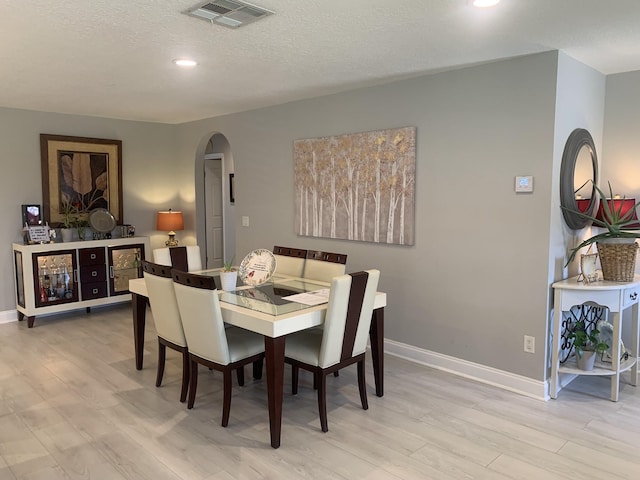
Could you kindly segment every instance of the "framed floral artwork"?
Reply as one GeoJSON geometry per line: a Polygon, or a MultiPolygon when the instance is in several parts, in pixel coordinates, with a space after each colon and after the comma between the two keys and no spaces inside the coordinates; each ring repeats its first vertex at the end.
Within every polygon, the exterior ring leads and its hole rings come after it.
{"type": "Polygon", "coordinates": [[[63,223],[65,207],[71,205],[79,214],[80,219],[87,220],[88,214],[94,209],[103,208],[111,212],[118,224],[122,224],[123,218],[122,187],[122,142],[118,140],[40,134],[42,170],[43,212],[44,221],[53,226],[59,226],[63,223]]]}

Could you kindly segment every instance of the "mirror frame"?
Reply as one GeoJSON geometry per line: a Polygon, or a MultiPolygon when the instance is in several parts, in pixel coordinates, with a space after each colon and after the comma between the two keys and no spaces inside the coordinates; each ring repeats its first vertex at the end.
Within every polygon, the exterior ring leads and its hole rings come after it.
{"type": "Polygon", "coordinates": [[[587,215],[592,216],[596,206],[596,194],[595,186],[598,181],[598,165],[596,151],[593,139],[589,132],[584,129],[575,129],[568,138],[564,149],[561,166],[560,175],[560,201],[562,208],[564,219],[568,227],[574,230],[578,230],[587,226],[589,220],[575,213],[579,211],[575,197],[575,187],[574,182],[576,162],[581,149],[586,146],[590,151],[593,173],[593,180],[590,201],[587,208],[583,213],[587,215]]]}

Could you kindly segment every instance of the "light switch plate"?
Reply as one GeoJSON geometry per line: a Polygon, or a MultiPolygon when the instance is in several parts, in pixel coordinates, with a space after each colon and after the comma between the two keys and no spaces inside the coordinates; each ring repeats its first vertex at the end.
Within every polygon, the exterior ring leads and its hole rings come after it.
{"type": "Polygon", "coordinates": [[[247,216],[242,216],[242,226],[244,227],[248,227],[249,225],[249,217],[247,216]]]}
{"type": "Polygon", "coordinates": [[[533,193],[533,176],[515,176],[515,193],[533,193]]]}

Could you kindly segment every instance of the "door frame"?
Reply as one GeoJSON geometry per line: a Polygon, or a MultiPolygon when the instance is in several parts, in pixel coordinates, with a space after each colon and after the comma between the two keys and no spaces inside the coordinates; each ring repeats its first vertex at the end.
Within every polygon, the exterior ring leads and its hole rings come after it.
{"type": "Polygon", "coordinates": [[[204,155],[203,168],[204,190],[204,217],[204,242],[205,240],[204,251],[205,258],[204,267],[206,268],[210,268],[208,262],[208,243],[210,240],[207,235],[207,213],[208,213],[206,200],[207,196],[207,181],[206,179],[207,161],[212,160],[220,161],[221,169],[221,199],[220,197],[222,216],[222,240],[223,262],[227,257],[227,245],[226,232],[227,222],[225,210],[225,201],[227,193],[226,183],[224,180],[226,177],[226,173],[224,157],[224,153],[211,153],[204,155]]]}

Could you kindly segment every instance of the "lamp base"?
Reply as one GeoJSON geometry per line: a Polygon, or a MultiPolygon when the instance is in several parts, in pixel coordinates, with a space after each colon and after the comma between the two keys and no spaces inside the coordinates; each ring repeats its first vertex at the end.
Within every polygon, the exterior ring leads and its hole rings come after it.
{"type": "Polygon", "coordinates": [[[173,247],[178,246],[178,242],[179,243],[175,238],[175,232],[171,231],[173,232],[169,232],[169,238],[165,243],[166,246],[169,247],[173,247]]]}

